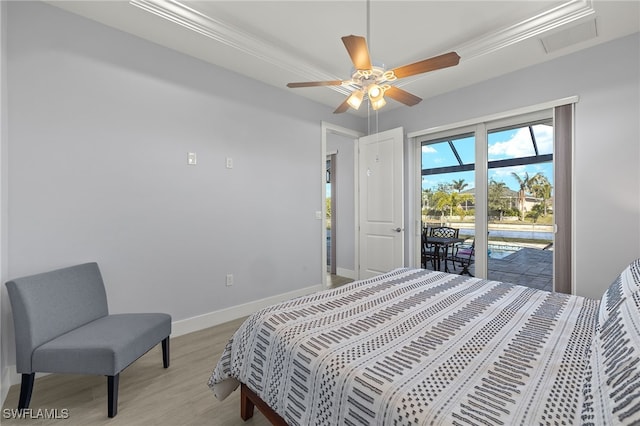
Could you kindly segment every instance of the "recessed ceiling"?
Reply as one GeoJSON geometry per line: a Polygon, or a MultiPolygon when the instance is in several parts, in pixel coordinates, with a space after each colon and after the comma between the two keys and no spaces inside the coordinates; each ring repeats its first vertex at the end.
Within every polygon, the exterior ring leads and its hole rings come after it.
{"type": "MultiPolygon", "coordinates": [[[[352,65],[340,37],[347,35],[367,35],[367,1],[197,1],[133,0],[129,1],[51,1],[50,4],[239,73],[326,105],[332,110],[343,101],[348,90],[340,86],[287,89],[286,83],[295,81],[342,80],[350,78],[352,65]]],[[[460,65],[400,80],[397,85],[424,99],[529,66],[640,31],[640,2],[583,0],[569,1],[382,1],[372,0],[369,5],[369,44],[372,60],[393,68],[454,50],[461,56],[460,65]]],[[[409,108],[391,100],[384,109],[409,108]]]]}

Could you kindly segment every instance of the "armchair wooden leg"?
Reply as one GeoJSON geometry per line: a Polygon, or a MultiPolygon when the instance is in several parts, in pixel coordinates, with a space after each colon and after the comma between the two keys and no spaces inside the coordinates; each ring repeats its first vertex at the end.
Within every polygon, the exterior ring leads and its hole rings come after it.
{"type": "Polygon", "coordinates": [[[29,407],[30,401],[32,394],[35,378],[35,373],[23,373],[21,380],[21,388],[19,398],[18,409],[21,410],[25,409],[29,407]]]}
{"type": "Polygon", "coordinates": [[[168,337],[162,340],[162,348],[163,364],[164,368],[168,368],[170,363],[170,343],[169,335],[168,337]]]}
{"type": "Polygon", "coordinates": [[[118,396],[119,374],[112,376],[108,376],[108,417],[111,418],[115,417],[117,414],[118,396]]]}

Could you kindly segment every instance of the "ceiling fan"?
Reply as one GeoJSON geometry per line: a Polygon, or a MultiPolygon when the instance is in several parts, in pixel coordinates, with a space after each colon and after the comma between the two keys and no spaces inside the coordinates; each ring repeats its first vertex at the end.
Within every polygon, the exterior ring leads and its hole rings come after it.
{"type": "Polygon", "coordinates": [[[451,52],[389,70],[372,64],[365,37],[350,35],[341,38],[354,65],[354,70],[350,80],[341,80],[306,82],[288,83],[286,87],[293,88],[323,86],[344,86],[353,88],[352,92],[333,113],[343,113],[350,107],[358,110],[366,94],[369,99],[372,109],[377,110],[386,104],[385,95],[408,106],[412,106],[420,102],[421,98],[395,86],[387,84],[398,79],[457,65],[460,59],[457,53],[451,52]]]}

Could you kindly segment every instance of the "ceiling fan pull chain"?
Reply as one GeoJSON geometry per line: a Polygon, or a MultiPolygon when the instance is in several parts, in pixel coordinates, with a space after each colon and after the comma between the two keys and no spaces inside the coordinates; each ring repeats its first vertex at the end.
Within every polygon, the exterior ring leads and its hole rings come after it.
{"type": "Polygon", "coordinates": [[[368,48],[369,52],[371,52],[371,48],[370,27],[370,0],[366,0],[366,39],[368,44],[368,48]]]}

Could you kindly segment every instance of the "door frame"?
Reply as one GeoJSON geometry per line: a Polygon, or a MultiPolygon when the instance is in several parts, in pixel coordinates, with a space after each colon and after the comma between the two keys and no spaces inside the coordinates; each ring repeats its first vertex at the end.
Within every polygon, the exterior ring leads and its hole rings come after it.
{"type": "MultiPolygon", "coordinates": [[[[426,136],[442,132],[448,132],[467,127],[480,125],[484,127],[475,137],[486,138],[487,130],[486,124],[500,120],[537,113],[563,105],[574,104],[580,99],[577,95],[563,98],[480,117],[470,119],[459,122],[412,132],[406,135],[410,145],[409,153],[414,157],[409,159],[409,164],[413,164],[416,169],[413,173],[413,179],[409,180],[414,182],[413,197],[409,198],[408,203],[409,213],[414,215],[413,221],[418,229],[421,222],[421,176],[418,172],[421,168],[421,147],[420,140],[426,136]]],[[[484,248],[483,252],[486,252],[488,239],[487,234],[486,205],[487,191],[487,164],[488,156],[486,139],[479,145],[483,148],[476,151],[476,192],[477,202],[483,203],[476,206],[476,216],[480,211],[480,220],[476,217],[476,247],[484,248]]],[[[487,277],[487,256],[477,256],[476,261],[476,276],[482,278],[487,277]]],[[[568,203],[571,214],[571,234],[570,241],[571,247],[575,247],[575,201],[573,197],[568,203]]],[[[566,266],[571,272],[571,290],[575,290],[575,256],[571,255],[566,266]]],[[[414,262],[419,262],[420,250],[420,239],[416,238],[411,245],[414,250],[413,256],[414,262]]],[[[556,258],[554,254],[554,262],[553,285],[554,291],[556,286],[556,258]]],[[[569,157],[573,157],[573,145],[569,150],[569,157]]],[[[554,129],[556,124],[554,116],[554,129]]]]}
{"type": "MultiPolygon", "coordinates": [[[[336,185],[335,186],[336,178],[336,166],[337,152],[328,152],[326,158],[330,165],[328,171],[330,179],[329,183],[331,187],[331,230],[330,234],[331,241],[330,248],[331,246],[330,255],[331,260],[330,263],[330,274],[337,274],[337,266],[336,264],[337,260],[336,251],[337,237],[336,227],[337,221],[337,216],[336,185]]],[[[328,253],[326,257],[330,257],[328,253]]],[[[325,219],[326,221],[326,214],[325,219]]]]}
{"type": "MultiPolygon", "coordinates": [[[[358,152],[358,139],[366,134],[365,133],[323,121],[321,123],[321,174],[320,178],[321,186],[321,212],[320,216],[321,222],[320,230],[321,234],[321,257],[322,285],[327,286],[327,266],[326,229],[325,225],[326,211],[326,175],[327,137],[330,133],[353,139],[354,159],[354,193],[357,193],[359,185],[357,170],[357,164],[359,163],[358,152]]],[[[355,231],[353,237],[355,242],[354,249],[354,258],[359,259],[359,247],[358,234],[357,230],[359,225],[359,208],[358,203],[354,201],[355,217],[355,231]]]]}

